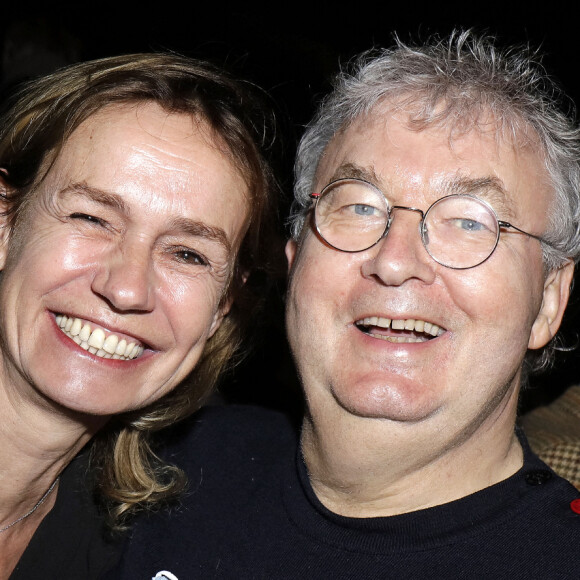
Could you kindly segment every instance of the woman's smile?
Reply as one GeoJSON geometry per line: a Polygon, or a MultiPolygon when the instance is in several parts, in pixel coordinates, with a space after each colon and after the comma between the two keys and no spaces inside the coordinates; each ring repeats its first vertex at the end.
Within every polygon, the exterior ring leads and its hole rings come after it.
{"type": "Polygon", "coordinates": [[[56,315],[56,322],[61,331],[78,345],[85,350],[96,356],[108,359],[125,360],[132,360],[142,355],[144,351],[144,346],[136,339],[128,338],[109,332],[93,323],[86,322],[79,318],[75,317],[69,317],[63,314],[56,315]]]}

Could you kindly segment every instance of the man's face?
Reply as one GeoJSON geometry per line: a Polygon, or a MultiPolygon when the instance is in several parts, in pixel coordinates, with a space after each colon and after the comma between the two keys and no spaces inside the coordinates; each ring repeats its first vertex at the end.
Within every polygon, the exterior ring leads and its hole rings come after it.
{"type": "MultiPolygon", "coordinates": [[[[310,408],[316,412],[338,407],[353,415],[415,423],[427,420],[437,428],[468,432],[491,416],[507,412],[512,422],[521,366],[527,348],[542,347],[558,326],[561,314],[560,302],[567,299],[567,287],[560,293],[559,274],[553,287],[554,275],[544,276],[540,242],[524,235],[503,233],[494,254],[476,269],[452,270],[436,263],[423,248],[418,229],[419,213],[396,210],[388,236],[371,249],[356,253],[338,252],[324,243],[309,226],[300,243],[289,242],[287,249],[291,270],[287,315],[288,335],[310,408]],[[427,322],[441,329],[436,337],[412,330],[393,330],[393,326],[411,328],[410,320],[427,322]],[[384,338],[397,335],[424,338],[423,342],[392,342],[384,338]],[[387,329],[384,318],[396,322],[387,329]],[[544,300],[552,310],[541,311],[544,300]],[[508,411],[504,402],[511,401],[508,411]]],[[[388,119],[378,113],[354,123],[329,144],[317,173],[316,192],[337,177],[363,177],[379,187],[391,204],[426,209],[436,200],[455,191],[458,183],[494,207],[498,217],[534,234],[545,232],[552,197],[541,159],[530,149],[516,151],[511,144],[496,140],[496,132],[483,133],[476,131],[451,139],[448,129],[433,127],[417,133],[407,128],[404,117],[388,119]]]]}
{"type": "Polygon", "coordinates": [[[105,108],[85,121],[70,137],[48,173],[16,234],[6,240],[1,253],[4,270],[1,285],[0,313],[6,348],[4,370],[12,373],[20,396],[42,397],[70,409],[104,416],[149,404],[174,387],[195,366],[209,337],[216,331],[228,307],[224,297],[247,222],[248,200],[244,178],[204,122],[181,114],[170,114],[153,104],[105,108]]]}

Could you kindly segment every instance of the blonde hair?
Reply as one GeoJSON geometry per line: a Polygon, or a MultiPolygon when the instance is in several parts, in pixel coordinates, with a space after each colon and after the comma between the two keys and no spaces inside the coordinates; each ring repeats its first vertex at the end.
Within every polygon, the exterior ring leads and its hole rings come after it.
{"type": "Polygon", "coordinates": [[[92,442],[91,459],[96,485],[109,514],[112,527],[120,530],[134,511],[158,504],[183,489],[185,479],[181,471],[162,462],[152,449],[151,434],[190,415],[202,405],[214,387],[223,368],[234,361],[245,328],[255,314],[262,292],[260,280],[266,279],[260,272],[256,283],[242,283],[242,277],[268,266],[272,244],[263,241],[273,229],[274,194],[277,188],[266,156],[272,148],[273,116],[261,93],[248,83],[236,80],[207,63],[172,54],[133,54],[102,59],[70,66],[27,84],[13,97],[0,120],[0,167],[9,192],[3,196],[8,225],[17,237],[28,206],[67,139],[81,123],[104,107],[116,104],[155,102],[168,112],[189,114],[206,122],[225,146],[245,179],[249,190],[250,208],[248,228],[237,257],[237,265],[224,299],[235,298],[232,308],[218,330],[208,342],[197,366],[189,377],[163,398],[145,409],[113,417],[92,442]]]}

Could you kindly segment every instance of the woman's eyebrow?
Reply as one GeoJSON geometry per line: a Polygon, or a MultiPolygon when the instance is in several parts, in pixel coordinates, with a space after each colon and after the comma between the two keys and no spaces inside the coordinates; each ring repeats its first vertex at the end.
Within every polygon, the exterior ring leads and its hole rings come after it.
{"type": "Polygon", "coordinates": [[[130,212],[127,205],[119,194],[93,187],[83,182],[78,182],[70,184],[59,192],[62,195],[66,195],[70,194],[84,196],[97,203],[111,207],[120,211],[128,215],[130,212]]]}
{"type": "MultiPolygon", "coordinates": [[[[181,216],[171,217],[168,230],[195,237],[202,237],[216,242],[223,246],[229,254],[232,249],[232,245],[225,232],[221,227],[212,226],[201,221],[188,218],[181,216]]],[[[62,189],[59,193],[62,195],[75,195],[84,196],[93,201],[120,211],[126,215],[130,215],[130,209],[123,199],[121,195],[111,192],[90,186],[85,183],[74,183],[62,189]]]]}
{"type": "Polygon", "coordinates": [[[209,225],[201,221],[180,216],[171,219],[170,229],[189,236],[206,238],[216,242],[223,246],[229,254],[232,248],[231,243],[223,229],[219,227],[209,225]]]}

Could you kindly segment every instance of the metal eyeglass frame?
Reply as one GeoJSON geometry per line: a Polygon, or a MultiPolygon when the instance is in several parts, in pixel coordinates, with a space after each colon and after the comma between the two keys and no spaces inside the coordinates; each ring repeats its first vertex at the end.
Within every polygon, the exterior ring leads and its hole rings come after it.
{"type": "Polygon", "coordinates": [[[394,218],[393,211],[397,209],[420,213],[421,217],[419,228],[422,243],[429,256],[437,263],[447,268],[458,270],[470,269],[481,265],[491,257],[497,248],[502,230],[510,229],[539,241],[551,247],[555,247],[542,237],[525,231],[509,222],[499,219],[494,209],[488,202],[470,194],[453,194],[441,197],[432,203],[426,211],[414,207],[394,205],[390,206],[386,197],[380,189],[372,183],[359,178],[340,178],[330,182],[319,193],[313,192],[308,196],[315,201],[313,206],[314,212],[314,225],[319,236],[331,247],[339,251],[347,253],[356,253],[368,250],[376,245],[387,236],[394,218]],[[498,225],[495,243],[489,254],[481,261],[471,266],[456,267],[445,264],[433,256],[429,250],[428,243],[425,239],[426,231],[425,222],[430,211],[438,204],[451,197],[471,198],[484,205],[495,219],[498,225]],[[344,250],[335,246],[326,239],[320,230],[316,218],[316,209],[318,202],[330,188],[341,182],[351,182],[353,181],[369,186],[380,194],[386,202],[387,214],[387,219],[384,231],[376,241],[367,247],[357,250],[344,250]]]}

